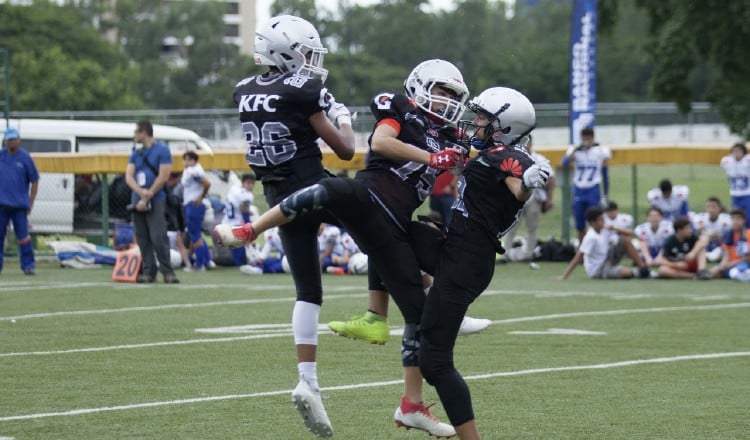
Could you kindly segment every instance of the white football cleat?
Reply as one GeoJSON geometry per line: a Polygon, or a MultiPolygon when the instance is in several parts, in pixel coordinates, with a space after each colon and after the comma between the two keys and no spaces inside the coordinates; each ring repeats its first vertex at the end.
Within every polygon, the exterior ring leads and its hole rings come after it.
{"type": "Polygon", "coordinates": [[[298,385],[292,393],[292,400],[295,406],[302,417],[307,429],[315,435],[321,437],[331,437],[333,434],[332,426],[323,405],[319,390],[315,389],[304,379],[300,378],[298,385]]]}
{"type": "Polygon", "coordinates": [[[433,436],[440,438],[449,438],[456,435],[455,429],[449,424],[441,422],[438,418],[430,414],[429,410],[429,406],[425,406],[421,403],[417,404],[409,401],[402,396],[402,402],[397,408],[394,415],[394,421],[398,427],[404,427],[408,430],[412,428],[422,430],[433,436]],[[402,409],[402,406],[411,408],[406,410],[402,409]]]}
{"type": "Polygon", "coordinates": [[[472,318],[474,317],[465,316],[462,321],[459,330],[458,335],[463,336],[478,333],[484,330],[490,326],[492,322],[488,319],[472,318]]]}
{"type": "Polygon", "coordinates": [[[256,236],[255,232],[249,223],[238,227],[234,227],[224,224],[220,224],[214,227],[213,234],[214,240],[221,246],[233,248],[243,247],[254,240],[256,236]]]}

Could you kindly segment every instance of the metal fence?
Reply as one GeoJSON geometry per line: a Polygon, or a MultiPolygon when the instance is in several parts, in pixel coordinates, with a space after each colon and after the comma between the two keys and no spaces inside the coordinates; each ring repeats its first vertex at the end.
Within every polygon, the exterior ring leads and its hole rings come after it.
{"type": "MultiPolygon", "coordinates": [[[[673,103],[598,103],[596,115],[597,138],[600,142],[611,144],[636,143],[720,143],[728,145],[740,139],[737,135],[732,134],[726,125],[722,123],[718,114],[708,103],[694,103],[690,114],[680,114],[673,103]]],[[[211,142],[216,149],[244,149],[244,137],[234,108],[221,109],[192,109],[125,111],[12,112],[11,118],[32,118],[131,121],[146,118],[155,123],[175,126],[193,130],[211,142]]],[[[540,145],[559,145],[568,143],[568,104],[540,104],[536,106],[538,123],[535,132],[535,144],[540,145]]],[[[359,133],[357,148],[366,148],[366,138],[372,128],[374,120],[368,107],[350,107],[359,114],[354,124],[355,131],[359,133]]]]}

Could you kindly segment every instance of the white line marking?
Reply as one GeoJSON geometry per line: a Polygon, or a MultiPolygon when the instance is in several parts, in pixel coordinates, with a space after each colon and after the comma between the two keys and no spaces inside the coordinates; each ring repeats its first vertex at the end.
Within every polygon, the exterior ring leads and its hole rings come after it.
{"type": "MultiPolygon", "coordinates": [[[[258,334],[247,336],[170,341],[136,344],[84,348],[50,351],[0,353],[0,357],[15,357],[37,355],[49,355],[117,350],[122,349],[136,349],[160,346],[170,346],[194,344],[198,343],[229,342],[287,336],[292,334],[288,331],[276,331],[263,334],[258,334]]],[[[722,304],[699,306],[665,307],[642,309],[634,309],[599,311],[566,313],[513,318],[492,321],[499,324],[579,317],[588,316],[604,316],[643,313],[714,310],[750,307],[750,303],[731,303],[729,304],[722,304]]],[[[325,324],[320,324],[318,328],[319,332],[325,334],[331,334],[325,324]]],[[[404,328],[397,328],[390,329],[390,335],[401,335],[404,328]]],[[[259,324],[271,328],[278,325],[280,329],[289,324],[259,324]]]]}
{"type": "MultiPolygon", "coordinates": [[[[0,317],[0,321],[6,321],[24,319],[46,318],[51,317],[88,315],[118,313],[175,309],[236,305],[294,302],[296,299],[293,294],[283,298],[262,298],[241,300],[218,301],[202,303],[170,304],[107,309],[87,310],[65,311],[41,313],[13,316],[0,317]]],[[[352,298],[361,298],[367,296],[366,292],[356,294],[334,295],[329,295],[325,297],[326,300],[352,298]]],[[[362,287],[350,287],[345,290],[362,290],[362,287]]],[[[259,290],[270,290],[268,289],[256,289],[259,290]]]]}
{"type": "MultiPolygon", "coordinates": [[[[479,380],[500,377],[509,377],[545,373],[616,368],[638,365],[655,364],[696,360],[703,360],[750,356],[750,352],[728,352],[726,353],[718,353],[700,354],[632,360],[598,364],[558,367],[542,368],[505,372],[500,372],[468,376],[463,379],[470,380],[479,380]]],[[[165,406],[240,399],[289,394],[292,390],[284,390],[230,395],[180,399],[176,400],[113,406],[114,407],[85,408],[65,411],[8,416],[0,417],[0,422],[36,419],[53,417],[78,415],[125,410],[165,406]]],[[[403,380],[392,380],[327,387],[323,387],[320,391],[339,391],[397,385],[402,384],[403,380]]]]}
{"type": "MultiPolygon", "coordinates": [[[[46,312],[13,316],[0,317],[0,321],[10,321],[14,319],[31,319],[57,317],[146,311],[231,305],[292,302],[296,299],[291,295],[287,298],[277,298],[225,301],[217,301],[205,303],[181,304],[174,304],[106,309],[46,312]]],[[[656,297],[656,295],[607,292],[585,292],[580,291],[570,292],[496,290],[487,290],[481,296],[515,295],[523,296],[552,297],[585,296],[608,297],[620,300],[656,297]]],[[[85,287],[105,287],[126,290],[135,289],[150,288],[151,285],[108,283],[87,283],[67,284],[62,282],[58,284],[31,285],[22,290],[37,290],[41,291],[52,288],[85,287]]],[[[291,286],[264,286],[201,284],[199,285],[178,285],[180,289],[189,290],[195,289],[230,288],[251,291],[264,291],[286,289],[291,286]]],[[[334,288],[326,288],[326,299],[362,298],[367,294],[334,295],[329,292],[362,291],[366,289],[361,286],[342,286],[334,288]]],[[[692,296],[683,294],[665,294],[659,293],[658,298],[672,297],[693,298],[692,296]]],[[[750,294],[730,296],[742,299],[750,299],[750,294]]],[[[3,286],[0,290],[20,290],[3,286]]]]}
{"type": "Polygon", "coordinates": [[[735,303],[698,306],[661,307],[642,309],[629,309],[585,312],[578,312],[554,314],[524,317],[511,318],[500,320],[492,320],[493,324],[499,324],[534,321],[553,319],[578,317],[589,316],[608,316],[641,313],[655,313],[679,311],[701,311],[750,307],[750,302],[746,303],[735,303]]]}
{"type": "Polygon", "coordinates": [[[592,331],[573,329],[550,328],[543,331],[511,331],[507,334],[522,335],[606,335],[606,332],[596,331],[592,331]]]}

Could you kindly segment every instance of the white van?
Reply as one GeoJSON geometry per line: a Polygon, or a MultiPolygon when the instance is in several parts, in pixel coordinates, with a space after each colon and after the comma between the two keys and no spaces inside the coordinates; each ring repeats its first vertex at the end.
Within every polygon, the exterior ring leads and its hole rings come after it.
{"type": "MultiPolygon", "coordinates": [[[[103,154],[131,152],[134,147],[135,122],[112,122],[79,120],[11,119],[8,126],[18,128],[21,138],[21,147],[31,153],[99,153],[103,154]]],[[[29,220],[33,233],[68,233],[94,230],[101,227],[101,206],[96,210],[96,203],[101,201],[101,188],[97,194],[98,176],[80,176],[64,173],[42,173],[34,207],[29,220]]],[[[189,150],[195,151],[200,155],[213,155],[212,147],[196,133],[190,130],[170,126],[154,124],[154,138],[166,143],[174,155],[189,150]]],[[[211,195],[218,198],[223,197],[231,185],[239,185],[239,180],[234,173],[223,173],[207,172],[212,183],[211,195]]],[[[110,200],[110,216],[117,222],[124,208],[121,200],[110,200]]],[[[121,185],[122,176],[108,183],[116,190],[115,185],[121,185]]],[[[129,189],[119,190],[119,198],[129,197],[129,189]]],[[[0,124],[0,133],[4,132],[6,124],[0,124]]]]}

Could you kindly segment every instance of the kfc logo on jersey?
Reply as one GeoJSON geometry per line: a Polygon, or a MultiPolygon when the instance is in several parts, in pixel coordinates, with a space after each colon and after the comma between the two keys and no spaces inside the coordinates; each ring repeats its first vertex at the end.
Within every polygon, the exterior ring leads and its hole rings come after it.
{"type": "Polygon", "coordinates": [[[251,95],[242,95],[239,101],[238,108],[239,112],[256,112],[261,108],[267,112],[276,112],[278,108],[272,106],[272,102],[282,98],[278,95],[255,94],[251,95]]]}

